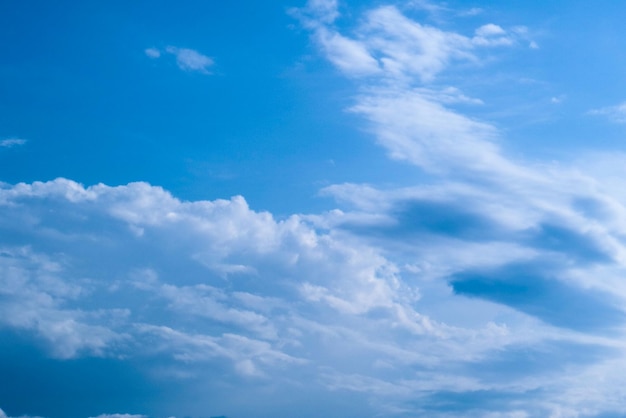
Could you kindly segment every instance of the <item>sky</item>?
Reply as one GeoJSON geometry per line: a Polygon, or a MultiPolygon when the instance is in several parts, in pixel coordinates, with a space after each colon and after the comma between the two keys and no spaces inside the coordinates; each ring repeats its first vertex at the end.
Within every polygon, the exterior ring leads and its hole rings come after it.
{"type": "Polygon", "coordinates": [[[610,418],[626,416],[626,164],[626,40],[622,27],[626,4],[610,1],[446,1],[414,0],[172,1],[96,2],[13,0],[0,2],[0,294],[0,418],[170,418],[327,417],[610,418]]]}

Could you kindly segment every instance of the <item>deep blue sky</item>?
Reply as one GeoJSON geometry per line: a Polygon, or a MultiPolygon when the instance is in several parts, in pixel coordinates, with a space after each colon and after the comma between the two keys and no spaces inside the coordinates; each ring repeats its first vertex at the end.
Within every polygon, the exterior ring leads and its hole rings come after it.
{"type": "Polygon", "coordinates": [[[0,417],[88,418],[247,417],[609,417],[626,415],[625,301],[626,245],[626,66],[625,5],[614,2],[552,1],[381,1],[317,0],[286,2],[149,1],[51,2],[25,0],[0,2],[0,392],[0,417]]]}

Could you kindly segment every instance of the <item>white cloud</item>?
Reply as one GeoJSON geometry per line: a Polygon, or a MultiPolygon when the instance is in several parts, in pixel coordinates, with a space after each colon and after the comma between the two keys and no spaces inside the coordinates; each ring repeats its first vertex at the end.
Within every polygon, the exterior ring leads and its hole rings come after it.
{"type": "MultiPolygon", "coordinates": [[[[5,237],[0,255],[0,325],[34,335],[47,342],[56,357],[107,356],[155,358],[184,375],[208,385],[219,378],[245,395],[253,381],[278,393],[295,385],[300,393],[356,393],[369,403],[372,414],[451,416],[446,412],[419,410],[416,403],[458,406],[461,397],[467,417],[571,416],[621,410],[625,394],[623,308],[626,297],[626,197],[622,185],[623,173],[602,171],[623,166],[623,156],[587,156],[582,165],[531,164],[508,157],[499,144],[504,134],[493,124],[462,113],[463,106],[483,103],[455,86],[439,84],[437,80],[457,62],[480,63],[480,48],[515,43],[526,31],[519,27],[508,31],[495,24],[484,25],[471,37],[418,23],[389,5],[367,11],[353,33],[345,34],[334,26],[339,16],[336,1],[317,0],[298,13],[324,56],[357,85],[351,111],[360,115],[389,155],[431,172],[427,178],[416,169],[416,185],[403,188],[350,184],[331,185],[321,192],[337,198],[340,209],[321,214],[293,215],[279,221],[271,213],[252,210],[242,196],[211,201],[180,201],[164,189],[142,182],[113,187],[100,184],[87,187],[66,179],[17,185],[0,184],[0,237],[5,237]]],[[[168,47],[184,70],[205,72],[213,61],[194,51],[168,47]]],[[[114,414],[97,417],[128,418],[134,415],[114,414]]]]}
{"type": "Polygon", "coordinates": [[[476,36],[483,37],[488,37],[502,35],[506,34],[506,31],[499,26],[492,23],[481,26],[475,32],[476,36]]]}
{"type": "MultiPolygon", "coordinates": [[[[319,376],[325,387],[354,391],[378,398],[407,399],[438,391],[490,390],[507,387],[504,382],[488,382],[465,374],[460,367],[443,365],[486,361],[492,351],[553,340],[602,345],[613,344],[613,340],[594,341],[564,329],[560,331],[505,306],[463,299],[451,293],[445,280],[458,272],[536,260],[544,250],[505,240],[508,235],[532,230],[554,218],[616,258],[621,247],[611,244],[625,229],[606,222],[614,218],[603,215],[604,227],[581,215],[569,203],[577,199],[590,199],[609,209],[591,183],[558,170],[542,182],[523,180],[512,189],[501,185],[491,191],[459,182],[386,191],[357,185],[333,186],[326,191],[355,205],[349,211],[276,220],[268,213],[251,211],[243,198],[205,202],[181,202],[162,189],[141,182],[118,187],[98,185],[87,188],[67,180],[2,187],[0,194],[3,231],[19,231],[32,243],[31,248],[5,246],[0,262],[4,278],[1,307],[4,326],[31,331],[50,342],[57,357],[73,357],[82,355],[167,356],[193,374],[199,364],[228,364],[232,373],[255,379],[280,379],[303,370],[324,370],[319,376]],[[439,203],[447,210],[469,211],[488,219],[497,235],[483,242],[417,228],[399,238],[384,229],[404,226],[396,211],[409,202],[439,203]],[[374,221],[361,231],[353,221],[359,212],[387,215],[385,223],[374,221]],[[436,375],[405,376],[405,368],[437,367],[436,375]],[[92,265],[88,279],[77,272],[84,259],[92,265]],[[242,265],[250,268],[224,274],[223,265],[242,265]],[[380,234],[368,234],[370,228],[382,227],[380,234]],[[53,259],[45,254],[64,254],[53,259]]],[[[563,279],[588,289],[615,290],[610,283],[598,284],[571,274],[563,279]]],[[[534,381],[515,383],[525,388],[536,388],[534,381]]],[[[557,379],[551,385],[557,389],[563,382],[557,379]]],[[[558,252],[546,250],[558,259],[558,252]]]]}
{"type": "Polygon", "coordinates": [[[165,50],[166,52],[175,56],[177,64],[180,69],[187,71],[195,71],[206,74],[210,74],[209,69],[214,63],[213,59],[195,50],[186,48],[180,48],[173,46],[168,46],[165,50]]]}
{"type": "MultiPolygon", "coordinates": [[[[357,98],[357,104],[350,109],[365,117],[371,124],[371,128],[380,143],[388,149],[392,157],[407,161],[432,171],[446,171],[453,167],[471,168],[477,170],[502,170],[507,168],[510,164],[502,158],[493,140],[497,137],[497,130],[491,125],[471,119],[448,109],[436,100],[431,93],[418,90],[411,90],[391,88],[372,91],[357,98]]],[[[449,99],[443,95],[439,95],[445,102],[449,99]]]]}
{"type": "Polygon", "coordinates": [[[210,69],[214,64],[214,60],[211,58],[195,50],[187,48],[181,48],[174,46],[167,46],[164,51],[152,47],[144,50],[144,52],[150,59],[157,59],[162,57],[163,53],[166,53],[175,56],[177,65],[182,70],[192,72],[198,72],[204,74],[211,74],[210,69]]]}
{"type": "Polygon", "coordinates": [[[310,0],[307,4],[305,9],[299,11],[293,10],[296,13],[302,13],[309,16],[309,22],[318,21],[324,24],[332,24],[340,15],[338,9],[338,4],[337,0],[310,0]]]}
{"type": "Polygon", "coordinates": [[[148,48],[144,50],[144,53],[149,57],[154,59],[155,58],[159,58],[161,55],[161,53],[159,49],[155,48],[148,48]]]}
{"type": "MultiPolygon", "coordinates": [[[[0,418],[13,418],[7,416],[1,408],[0,411],[0,418]]],[[[23,415],[19,416],[21,417],[14,417],[17,418],[44,418],[42,417],[31,416],[23,415]]]]}
{"type": "Polygon", "coordinates": [[[480,27],[475,31],[475,35],[472,39],[472,42],[477,45],[486,46],[494,46],[511,45],[514,43],[514,39],[510,36],[507,33],[503,28],[497,25],[491,23],[480,27]]]}
{"type": "Polygon", "coordinates": [[[19,138],[10,138],[8,139],[0,140],[0,147],[10,148],[13,147],[23,145],[27,142],[27,140],[19,138]]]}
{"type": "Polygon", "coordinates": [[[613,106],[605,107],[597,109],[590,110],[588,113],[591,115],[596,115],[605,117],[609,119],[610,121],[621,124],[626,123],[626,102],[613,106]]]}
{"type": "Polygon", "coordinates": [[[364,45],[354,40],[345,37],[337,33],[323,28],[319,28],[316,34],[317,41],[322,45],[330,61],[347,74],[351,76],[362,76],[380,73],[380,69],[377,60],[372,57],[364,45]]]}
{"type": "Polygon", "coordinates": [[[7,299],[0,306],[0,323],[13,328],[34,331],[48,343],[54,355],[61,358],[71,358],[83,353],[89,353],[93,355],[101,355],[115,343],[124,341],[125,337],[99,324],[89,324],[94,321],[101,323],[107,321],[107,317],[119,315],[120,311],[102,312],[87,312],[80,309],[63,308],[63,306],[88,294],[88,283],[72,282],[63,278],[63,268],[61,264],[51,260],[48,256],[36,253],[27,247],[0,247],[0,282],[2,286],[0,294],[7,299]]]}
{"type": "MultiPolygon", "coordinates": [[[[623,166],[601,156],[591,165],[589,155],[582,164],[567,166],[531,164],[508,157],[499,145],[503,134],[492,124],[468,116],[450,105],[471,101],[459,88],[437,84],[436,79],[457,62],[480,63],[480,48],[517,45],[526,40],[529,48],[539,48],[526,27],[519,26],[506,30],[493,22],[477,29],[472,37],[429,27],[407,18],[395,7],[385,6],[366,11],[351,36],[334,28],[325,29],[359,43],[381,70],[363,76],[348,66],[338,64],[342,58],[329,54],[323,42],[319,42],[321,52],[345,74],[358,80],[354,104],[349,110],[361,114],[379,143],[393,156],[435,173],[435,181],[411,188],[384,190],[368,185],[336,185],[324,189],[350,208],[308,218],[327,229],[348,231],[372,247],[386,249],[385,255],[394,263],[403,282],[413,273],[420,284],[419,303],[437,331],[445,333],[446,326],[461,326],[460,318],[481,317],[491,309],[483,302],[464,307],[458,298],[449,306],[442,299],[435,303],[454,312],[454,318],[434,315],[427,307],[435,287],[426,284],[465,274],[480,282],[480,275],[496,270],[495,280],[502,280],[502,291],[514,293],[519,269],[531,269],[521,286],[532,286],[533,280],[539,280],[538,292],[551,292],[540,286],[552,286],[567,296],[562,303],[578,306],[563,317],[566,308],[549,315],[550,308],[541,312],[499,296],[494,300],[562,329],[542,332],[526,347],[537,347],[551,341],[616,347],[614,362],[620,362],[624,347],[619,337],[601,338],[604,320],[620,336],[626,287],[618,281],[626,269],[626,200],[617,182],[609,182],[606,173],[591,172],[590,166],[623,166]],[[589,330],[579,316],[596,317],[600,322],[589,330]]],[[[603,407],[599,390],[597,403],[576,402],[572,394],[583,389],[559,375],[551,375],[548,382],[535,375],[518,381],[516,389],[499,381],[490,386],[482,379],[472,390],[526,391],[541,388],[551,395],[522,410],[510,404],[509,412],[482,410],[471,411],[468,416],[555,416],[581,410],[586,403],[589,416],[604,410],[620,410],[619,404],[603,407]],[[563,400],[558,407],[549,398],[563,400]]],[[[339,374],[340,386],[357,391],[404,393],[407,381],[384,381],[347,374],[339,374]]],[[[308,299],[323,302],[346,312],[341,296],[328,294],[324,286],[310,285],[302,289],[308,299]]],[[[497,323],[504,341],[514,334],[518,343],[531,335],[519,319],[497,323]]],[[[626,119],[626,104],[590,111],[621,123],[626,119]]],[[[603,376],[603,365],[592,360],[587,365],[570,367],[593,376],[603,376]]],[[[487,345],[497,346],[495,333],[487,345]]],[[[620,387],[617,377],[607,386],[620,387]]],[[[455,344],[447,348],[462,356],[455,344]]],[[[320,28],[312,27],[314,39],[320,28]]],[[[559,303],[556,294],[552,303],[559,303]]]]}

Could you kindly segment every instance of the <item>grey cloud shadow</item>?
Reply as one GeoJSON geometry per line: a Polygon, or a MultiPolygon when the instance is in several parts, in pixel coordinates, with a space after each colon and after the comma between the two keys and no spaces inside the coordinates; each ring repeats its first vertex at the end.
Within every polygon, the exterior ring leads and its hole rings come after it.
{"type": "Polygon", "coordinates": [[[348,224],[343,227],[354,233],[385,239],[399,239],[408,241],[425,236],[439,236],[473,242],[483,242],[494,241],[515,243],[539,250],[561,254],[570,261],[578,264],[610,262],[612,257],[593,237],[556,223],[544,222],[534,227],[523,230],[514,230],[497,222],[489,213],[481,213],[464,206],[459,202],[442,202],[423,200],[399,201],[388,214],[395,220],[394,224],[362,225],[348,224]]]}
{"type": "Polygon", "coordinates": [[[478,390],[474,391],[457,392],[447,391],[439,391],[427,396],[420,403],[419,407],[426,412],[442,412],[457,413],[462,416],[471,412],[476,412],[501,411],[510,409],[511,404],[517,403],[526,399],[530,400],[542,396],[542,391],[537,390],[519,393],[491,390],[478,390]]]}
{"type": "Polygon", "coordinates": [[[385,221],[377,224],[362,224],[350,222],[345,223],[340,227],[355,234],[385,240],[400,240],[408,242],[428,236],[439,236],[477,242],[502,239],[508,232],[490,218],[462,207],[456,203],[421,200],[398,202],[387,214],[394,222],[385,221]]]}
{"type": "Polygon", "coordinates": [[[540,225],[537,229],[529,231],[520,237],[525,244],[533,248],[557,252],[564,254],[571,260],[585,263],[608,262],[612,258],[590,237],[568,228],[553,224],[545,223],[540,225]]]}
{"type": "Polygon", "coordinates": [[[449,282],[456,294],[488,300],[506,305],[556,326],[583,331],[606,331],[624,323],[626,315],[608,300],[610,295],[592,291],[569,285],[556,277],[558,269],[544,262],[537,261],[533,264],[514,263],[495,269],[462,273],[455,275],[449,282]]]}
{"type": "Polygon", "coordinates": [[[610,355],[618,353],[616,349],[596,345],[575,343],[564,341],[547,341],[531,346],[526,345],[520,346],[514,346],[492,352],[487,358],[471,363],[467,363],[462,366],[465,372],[482,380],[497,383],[507,382],[526,377],[538,376],[543,374],[562,373],[570,366],[579,366],[600,361],[610,355]]]}

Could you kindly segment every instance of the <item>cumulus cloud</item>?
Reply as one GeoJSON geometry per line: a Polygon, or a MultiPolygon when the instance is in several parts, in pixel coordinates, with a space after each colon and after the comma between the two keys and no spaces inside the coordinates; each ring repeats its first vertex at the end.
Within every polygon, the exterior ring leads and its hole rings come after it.
{"type": "MultiPolygon", "coordinates": [[[[329,390],[345,390],[397,405],[436,392],[537,390],[538,382],[527,375],[513,386],[503,378],[464,371],[473,364],[490,364],[491,353],[548,344],[552,351],[575,350],[583,353],[587,346],[610,347],[620,342],[600,336],[602,328],[621,323],[620,315],[595,302],[598,294],[613,292],[616,303],[626,296],[619,284],[625,226],[618,227],[622,205],[594,188],[592,180],[555,171],[541,181],[520,183],[516,188],[487,188],[456,183],[387,190],[358,185],[335,185],[325,191],[342,200],[345,210],[309,216],[295,215],[279,222],[269,213],[252,211],[241,196],[227,200],[183,202],[162,189],[141,182],[117,187],[98,185],[88,187],[63,179],[43,183],[4,185],[0,191],[3,236],[22,237],[4,244],[0,265],[2,269],[2,325],[27,331],[49,342],[50,353],[62,359],[86,355],[143,357],[164,356],[191,375],[204,365],[229,368],[229,375],[287,383],[291,374],[314,373],[317,383],[329,390]],[[528,265],[546,277],[523,285],[540,292],[559,289],[577,305],[551,309],[538,300],[507,301],[498,298],[498,282],[477,282],[476,275],[509,268],[521,271],[528,265]],[[606,281],[589,281],[587,273],[604,265],[606,281]],[[584,207],[599,208],[587,213],[575,202],[587,202],[584,207]],[[555,260],[545,268],[545,257],[555,260]],[[422,370],[415,376],[407,369],[422,370]]],[[[542,381],[558,394],[562,380],[542,381]]],[[[577,357],[581,368],[591,367],[592,358],[577,357]]]]}
{"type": "MultiPolygon", "coordinates": [[[[347,316],[364,315],[376,310],[406,332],[437,333],[437,325],[414,310],[411,286],[400,282],[396,267],[377,251],[348,238],[322,233],[302,217],[294,216],[279,222],[267,213],[251,211],[242,197],[211,202],[181,202],[160,188],[141,183],[112,188],[102,185],[85,188],[71,181],[60,179],[49,183],[20,184],[0,190],[0,200],[4,214],[2,226],[5,230],[31,234],[24,242],[5,247],[1,259],[6,300],[1,306],[4,325],[30,330],[49,342],[58,357],[73,357],[84,351],[99,355],[111,355],[128,349],[141,340],[147,330],[162,330],[151,334],[168,339],[177,332],[163,332],[168,325],[138,323],[133,317],[140,314],[133,305],[120,306],[112,302],[121,294],[145,293],[158,302],[147,311],[164,312],[184,318],[201,318],[204,325],[185,347],[197,347],[196,341],[215,348],[216,356],[237,352],[232,346],[245,347],[255,341],[266,343],[270,358],[285,359],[302,357],[297,353],[282,353],[284,344],[296,344],[299,327],[292,324],[293,318],[301,316],[296,300],[347,316]],[[244,286],[229,290],[226,285],[231,279],[246,283],[260,279],[268,284],[262,291],[244,286]],[[92,260],[91,277],[87,280],[76,273],[78,259],[92,260]],[[65,257],[56,263],[42,252],[49,244],[65,257]],[[264,310],[270,303],[291,316],[280,320],[264,310]],[[239,333],[229,337],[222,333],[211,334],[225,325],[239,333]],[[95,232],[107,224],[105,235],[95,232]],[[80,219],[92,219],[89,223],[75,222],[80,219]],[[117,260],[113,265],[105,263],[106,259],[117,260]]],[[[183,349],[177,356],[192,361],[208,358],[183,349]]],[[[235,364],[253,364],[254,358],[233,359],[235,364]]],[[[261,359],[261,367],[269,362],[261,359]]]]}

